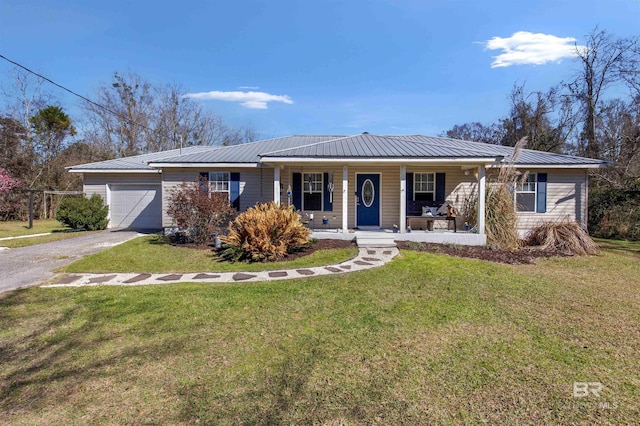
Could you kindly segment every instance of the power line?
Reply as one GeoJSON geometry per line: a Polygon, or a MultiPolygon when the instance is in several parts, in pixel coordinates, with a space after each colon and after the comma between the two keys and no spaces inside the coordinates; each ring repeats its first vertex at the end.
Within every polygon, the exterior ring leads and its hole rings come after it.
{"type": "Polygon", "coordinates": [[[10,63],[21,68],[30,73],[48,82],[61,89],[70,93],[75,96],[80,98],[87,102],[128,122],[142,127],[147,130],[152,131],[149,128],[124,116],[119,113],[112,110],[84,96],[79,94],[68,88],[59,84],[43,75],[32,70],[27,67],[4,56],[0,53],[0,58],[5,60],[10,63]]]}

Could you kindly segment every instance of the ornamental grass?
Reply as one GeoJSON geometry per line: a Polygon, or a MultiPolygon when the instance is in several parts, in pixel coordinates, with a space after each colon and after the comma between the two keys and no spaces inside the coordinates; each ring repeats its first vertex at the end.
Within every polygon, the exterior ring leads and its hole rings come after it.
{"type": "Polygon", "coordinates": [[[273,202],[265,204],[260,203],[237,216],[235,220],[228,226],[228,235],[220,238],[224,245],[220,256],[228,260],[235,261],[245,260],[250,262],[271,261],[278,260],[310,243],[310,230],[301,223],[300,216],[293,206],[278,206],[273,202]]]}
{"type": "Polygon", "coordinates": [[[525,239],[525,245],[530,246],[534,246],[543,250],[550,250],[559,252],[568,255],[577,255],[581,256],[598,254],[599,249],[597,245],[583,228],[578,223],[564,219],[563,221],[554,223],[545,223],[538,226],[531,231],[525,239]]]}

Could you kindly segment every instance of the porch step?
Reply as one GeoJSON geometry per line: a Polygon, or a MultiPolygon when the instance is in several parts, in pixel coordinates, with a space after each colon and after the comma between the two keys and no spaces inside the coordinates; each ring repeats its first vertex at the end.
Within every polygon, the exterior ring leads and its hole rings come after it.
{"type": "Polygon", "coordinates": [[[397,247],[394,241],[394,233],[376,232],[356,232],[356,242],[358,247],[378,248],[382,248],[397,247]]]}

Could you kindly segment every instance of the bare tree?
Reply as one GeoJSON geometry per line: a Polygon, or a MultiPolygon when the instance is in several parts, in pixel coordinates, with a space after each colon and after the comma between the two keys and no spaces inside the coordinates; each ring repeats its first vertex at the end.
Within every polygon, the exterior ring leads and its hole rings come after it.
{"type": "Polygon", "coordinates": [[[566,152],[567,144],[576,124],[576,118],[570,100],[561,94],[561,86],[551,87],[547,92],[540,91],[526,92],[524,84],[515,84],[509,97],[511,105],[509,115],[501,121],[504,137],[500,144],[512,146],[522,138],[527,137],[529,149],[553,152],[566,152]]]}
{"type": "Polygon", "coordinates": [[[580,65],[580,69],[571,82],[567,85],[571,93],[580,104],[583,116],[583,129],[580,143],[580,147],[583,154],[597,159],[602,151],[597,139],[597,113],[607,89],[613,85],[626,82],[632,86],[638,87],[638,71],[637,67],[640,56],[638,37],[620,38],[615,38],[604,30],[599,30],[597,27],[588,34],[585,46],[576,46],[577,61],[580,65]]]}
{"type": "Polygon", "coordinates": [[[103,146],[105,150],[112,151],[115,156],[135,155],[143,152],[149,137],[149,121],[153,111],[153,96],[150,84],[135,73],[129,72],[125,74],[115,73],[113,81],[110,86],[103,86],[99,88],[96,98],[96,103],[106,108],[101,108],[85,101],[84,106],[87,115],[89,126],[87,133],[89,139],[103,146]]]}
{"type": "Polygon", "coordinates": [[[598,176],[615,188],[623,188],[630,181],[640,178],[640,96],[637,96],[628,103],[618,99],[603,102],[600,113],[597,117],[597,132],[596,136],[600,142],[601,157],[611,162],[612,166],[603,170],[598,170],[598,176]]]}
{"type": "Polygon", "coordinates": [[[2,93],[4,99],[5,113],[21,124],[27,132],[27,139],[30,139],[30,118],[38,111],[50,104],[55,103],[52,94],[43,88],[44,80],[18,67],[14,67],[7,72],[7,76],[0,88],[0,93],[2,93]]]}
{"type": "Polygon", "coordinates": [[[154,85],[135,73],[129,72],[125,74],[115,73],[112,86],[103,86],[98,90],[97,101],[104,109],[89,103],[84,103],[87,114],[85,125],[85,135],[88,140],[100,145],[117,157],[177,148],[181,146],[235,144],[255,139],[255,133],[249,128],[236,129],[228,127],[220,117],[204,109],[198,102],[183,96],[183,88],[177,84],[154,85]]]}
{"type": "Polygon", "coordinates": [[[502,130],[500,127],[495,124],[488,125],[484,125],[479,122],[471,122],[459,125],[455,125],[450,129],[441,134],[442,136],[457,139],[494,144],[500,144],[503,137],[502,130]]]}
{"type": "Polygon", "coordinates": [[[151,123],[153,130],[148,150],[156,151],[176,148],[180,146],[209,145],[222,144],[230,130],[224,123],[221,117],[203,109],[197,101],[183,96],[184,90],[180,85],[171,84],[155,87],[155,108],[151,123]]]}

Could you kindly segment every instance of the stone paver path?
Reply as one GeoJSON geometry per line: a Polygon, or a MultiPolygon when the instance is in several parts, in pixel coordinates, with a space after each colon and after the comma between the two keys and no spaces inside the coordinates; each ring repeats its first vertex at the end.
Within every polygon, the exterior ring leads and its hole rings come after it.
{"type": "Polygon", "coordinates": [[[139,285],[162,284],[181,282],[198,282],[205,283],[269,281],[310,277],[314,276],[343,274],[382,266],[394,258],[399,252],[397,248],[374,248],[368,247],[359,249],[358,255],[354,258],[339,264],[297,269],[254,272],[198,273],[173,273],[169,274],[127,273],[91,274],[79,274],[65,275],[58,278],[53,283],[42,287],[68,287],[110,285],[139,285]]]}

